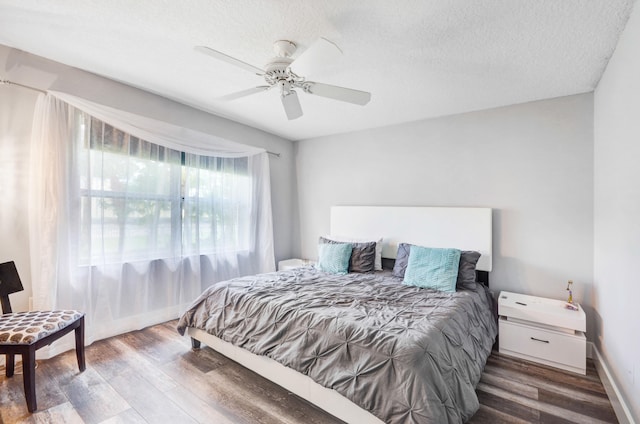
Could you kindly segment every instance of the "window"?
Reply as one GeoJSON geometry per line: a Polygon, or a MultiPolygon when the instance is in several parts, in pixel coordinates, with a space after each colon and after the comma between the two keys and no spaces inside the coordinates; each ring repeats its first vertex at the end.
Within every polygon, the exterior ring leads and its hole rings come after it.
{"type": "Polygon", "coordinates": [[[212,134],[109,107],[57,92],[64,100],[50,94],[39,97],[35,108],[31,154],[29,202],[30,246],[38,260],[32,266],[34,306],[46,309],[76,309],[85,311],[87,339],[91,341],[173,319],[205,289],[216,281],[275,270],[268,155],[260,149],[242,145],[212,134]]]}
{"type": "Polygon", "coordinates": [[[247,159],[218,158],[184,154],[182,173],[183,213],[183,248],[187,254],[198,252],[212,253],[233,250],[249,250],[250,239],[251,182],[248,176],[247,159]]]}
{"type": "Polygon", "coordinates": [[[247,158],[216,158],[184,153],[141,140],[87,115],[82,114],[78,126],[82,141],[79,145],[78,159],[80,211],[80,260],[85,264],[129,262],[144,260],[178,257],[193,254],[213,254],[220,252],[248,250],[250,241],[251,181],[247,167],[247,158]]]}

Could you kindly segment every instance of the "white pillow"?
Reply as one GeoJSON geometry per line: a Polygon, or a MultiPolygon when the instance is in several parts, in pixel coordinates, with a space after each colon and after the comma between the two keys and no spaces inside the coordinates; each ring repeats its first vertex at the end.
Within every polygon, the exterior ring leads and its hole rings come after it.
{"type": "Polygon", "coordinates": [[[363,243],[376,242],[375,255],[375,260],[374,269],[378,271],[382,270],[382,238],[377,239],[373,238],[357,238],[345,236],[325,235],[324,238],[339,242],[363,243]]]}

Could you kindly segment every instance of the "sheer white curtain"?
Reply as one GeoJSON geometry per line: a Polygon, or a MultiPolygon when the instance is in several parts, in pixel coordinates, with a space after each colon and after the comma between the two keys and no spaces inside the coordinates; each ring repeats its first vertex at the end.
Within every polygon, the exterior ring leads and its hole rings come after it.
{"type": "Polygon", "coordinates": [[[244,275],[276,270],[261,266],[267,259],[255,260],[254,246],[259,246],[265,252],[270,252],[269,257],[273,261],[273,241],[272,230],[261,224],[260,216],[267,213],[264,209],[266,205],[270,205],[270,200],[263,197],[269,192],[268,179],[256,180],[251,175],[262,175],[268,162],[261,158],[253,156],[242,158],[220,158],[189,154],[184,155],[183,243],[184,254],[188,256],[200,255],[200,261],[203,289],[209,286],[212,282],[225,280],[237,276],[237,270],[241,270],[244,275]]]}
{"type": "Polygon", "coordinates": [[[175,318],[206,287],[216,281],[243,275],[274,270],[273,245],[268,158],[266,152],[242,155],[242,145],[226,144],[217,158],[213,151],[203,155],[203,144],[189,152],[183,139],[179,145],[182,151],[158,143],[168,138],[178,140],[177,134],[194,134],[204,140],[206,135],[159,124],[161,132],[154,137],[153,121],[143,117],[145,131],[139,131],[155,143],[119,128],[126,127],[133,131],[142,126],[135,116],[124,114],[128,119],[118,123],[117,111],[111,111],[110,122],[105,122],[51,95],[38,99],[33,127],[30,205],[30,232],[34,309],[71,308],[86,312],[86,336],[88,342],[175,318]]]}

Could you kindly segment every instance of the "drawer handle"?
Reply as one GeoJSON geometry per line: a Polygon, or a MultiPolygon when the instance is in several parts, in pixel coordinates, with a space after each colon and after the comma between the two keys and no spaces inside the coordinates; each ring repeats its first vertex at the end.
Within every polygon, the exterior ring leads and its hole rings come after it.
{"type": "Polygon", "coordinates": [[[548,345],[549,341],[548,340],[536,339],[538,338],[531,337],[531,341],[532,340],[540,342],[547,343],[548,345]]]}

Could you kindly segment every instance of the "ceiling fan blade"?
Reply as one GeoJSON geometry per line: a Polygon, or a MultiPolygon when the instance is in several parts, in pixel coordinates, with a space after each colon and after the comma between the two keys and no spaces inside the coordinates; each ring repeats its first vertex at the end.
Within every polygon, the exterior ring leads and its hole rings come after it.
{"type": "Polygon", "coordinates": [[[299,100],[295,91],[291,90],[287,95],[281,95],[281,99],[288,119],[293,120],[298,118],[302,116],[303,114],[299,100]]]}
{"type": "Polygon", "coordinates": [[[292,62],[290,66],[296,74],[305,76],[313,73],[313,71],[327,65],[335,63],[341,58],[342,52],[338,46],[332,42],[324,38],[319,38],[296,59],[292,62]]]}
{"type": "Polygon", "coordinates": [[[262,76],[265,72],[261,69],[252,65],[218,51],[205,46],[196,46],[194,49],[199,52],[206,54],[217,59],[244,69],[248,71],[262,76]]]}
{"type": "Polygon", "coordinates": [[[337,86],[309,81],[304,84],[304,91],[308,93],[341,101],[364,106],[371,100],[371,93],[337,86]]]}
{"type": "Polygon", "coordinates": [[[254,87],[244,90],[232,93],[222,96],[217,99],[225,101],[230,101],[247,96],[269,90],[272,86],[257,86],[259,87],[254,87]]]}

